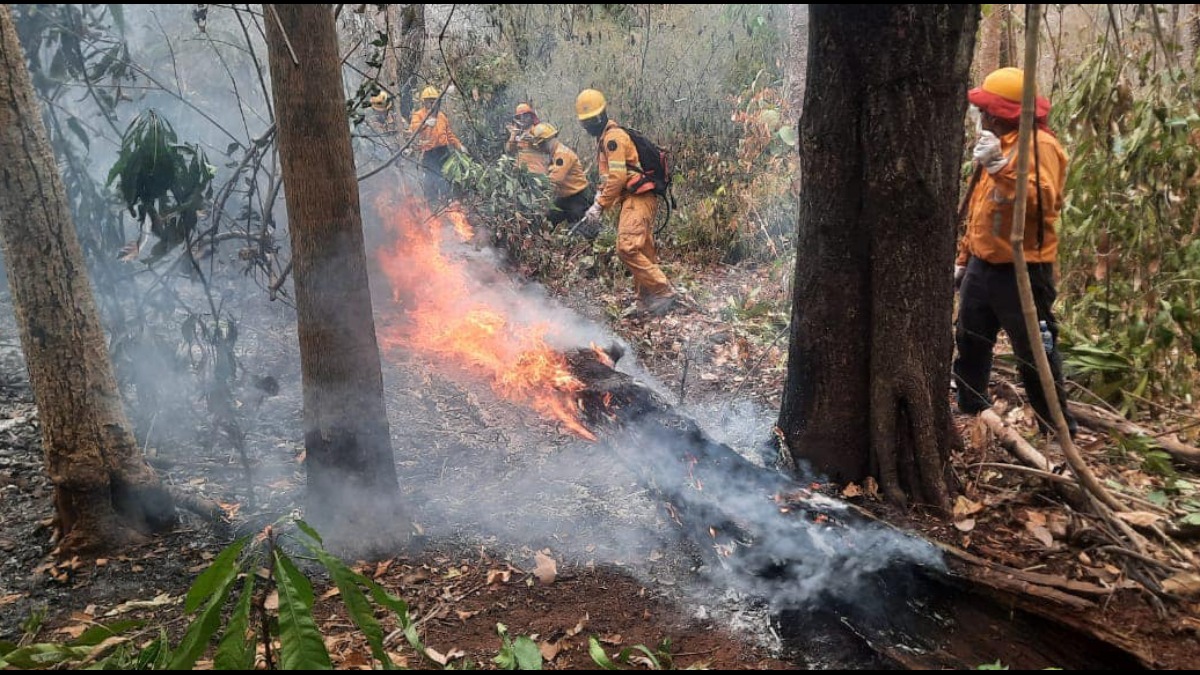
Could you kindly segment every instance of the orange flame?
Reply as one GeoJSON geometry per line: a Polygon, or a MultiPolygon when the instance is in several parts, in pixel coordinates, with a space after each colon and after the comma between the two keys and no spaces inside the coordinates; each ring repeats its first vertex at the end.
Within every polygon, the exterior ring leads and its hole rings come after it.
{"type": "Polygon", "coordinates": [[[474,238],[474,228],[470,223],[465,213],[455,204],[445,212],[446,217],[450,220],[453,225],[456,234],[461,242],[467,242],[474,238]]]}
{"type": "Polygon", "coordinates": [[[387,347],[403,347],[450,362],[487,378],[495,392],[507,399],[530,405],[542,415],[560,421],[573,432],[592,441],[597,439],[578,418],[579,393],[585,386],[569,372],[564,357],[544,342],[550,327],[543,324],[514,326],[500,309],[487,303],[470,277],[465,260],[452,258],[443,245],[442,231],[453,228],[460,238],[474,236],[470,224],[461,210],[449,209],[439,216],[431,215],[422,203],[411,199],[396,205],[381,196],[376,205],[396,241],[380,254],[381,265],[393,288],[393,299],[406,310],[406,321],[386,322],[380,329],[381,342],[387,347]]]}

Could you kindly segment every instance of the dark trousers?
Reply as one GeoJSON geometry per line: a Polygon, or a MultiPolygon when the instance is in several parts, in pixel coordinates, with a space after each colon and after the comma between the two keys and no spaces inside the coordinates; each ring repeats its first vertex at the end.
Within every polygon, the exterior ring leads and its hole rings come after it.
{"type": "MultiPolygon", "coordinates": [[[[1018,364],[1018,370],[1031,404],[1038,417],[1039,428],[1045,431],[1053,426],[1030,346],[1018,295],[1014,264],[993,264],[972,257],[960,289],[960,303],[956,331],[958,355],[954,363],[954,374],[957,385],[958,406],[961,412],[975,414],[989,407],[988,384],[993,361],[993,350],[999,330],[1003,328],[1010,338],[1018,364]]],[[[1028,265],[1038,320],[1046,322],[1053,339],[1052,346],[1057,344],[1058,325],[1051,309],[1057,294],[1054,285],[1052,263],[1028,265]]],[[[1068,412],[1061,370],[1061,357],[1055,347],[1048,354],[1063,412],[1073,434],[1077,424],[1068,412]]]]}
{"type": "Polygon", "coordinates": [[[422,157],[422,164],[423,172],[422,181],[423,193],[430,208],[435,209],[440,208],[449,195],[450,187],[443,175],[442,170],[443,165],[449,157],[450,151],[449,146],[439,146],[425,151],[422,157]]]}
{"type": "Polygon", "coordinates": [[[549,221],[556,225],[562,222],[575,223],[581,220],[592,203],[592,197],[588,194],[592,192],[586,188],[575,194],[565,197],[555,199],[554,208],[549,211],[549,221]]]}

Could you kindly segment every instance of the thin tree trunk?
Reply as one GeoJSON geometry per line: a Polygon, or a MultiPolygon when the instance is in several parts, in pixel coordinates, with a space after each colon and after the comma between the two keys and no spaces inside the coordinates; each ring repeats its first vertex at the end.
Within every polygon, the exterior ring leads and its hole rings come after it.
{"type": "Polygon", "coordinates": [[[383,396],[381,371],[371,306],[357,185],[344,102],[333,14],[326,5],[264,5],[268,47],[279,138],[279,147],[293,255],[303,387],[310,518],[322,529],[332,546],[374,553],[391,552],[408,537],[408,521],[401,506],[383,396]]]}
{"type": "Polygon", "coordinates": [[[890,499],[948,506],[946,458],[953,436],[946,392],[952,351],[951,332],[953,225],[960,161],[958,140],[966,105],[966,85],[979,9],[976,5],[896,5],[876,7],[815,5],[810,8],[811,46],[807,98],[823,102],[803,115],[801,129],[803,167],[789,366],[779,425],[797,458],[810,461],[817,471],[838,482],[858,481],[874,474],[890,499]]]}
{"type": "Polygon", "coordinates": [[[67,199],[47,137],[8,5],[0,6],[0,158],[0,231],[22,344],[41,423],[47,471],[55,487],[56,524],[63,554],[117,549],[141,538],[141,534],[170,527],[175,519],[173,503],[152,469],[144,461],[124,412],[67,199]]]}
{"type": "Polygon", "coordinates": [[[786,99],[793,118],[798,118],[802,114],[809,47],[808,12],[808,5],[790,3],[787,7],[788,17],[788,33],[785,84],[786,99]]]}

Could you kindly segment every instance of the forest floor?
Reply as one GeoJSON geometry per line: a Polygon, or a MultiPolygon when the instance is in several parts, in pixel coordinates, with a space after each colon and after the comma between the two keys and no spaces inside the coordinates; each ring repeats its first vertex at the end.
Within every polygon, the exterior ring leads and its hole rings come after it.
{"type": "MultiPolygon", "coordinates": [[[[534,638],[550,668],[594,668],[587,641],[594,636],[610,656],[637,644],[670,657],[675,668],[874,668],[897,663],[813,638],[806,645],[781,642],[779,625],[763,602],[720,587],[688,544],[671,533],[665,514],[628,471],[594,455],[594,446],[569,436],[558,426],[492,396],[489,389],[417,357],[385,349],[385,389],[402,488],[423,531],[418,549],[390,560],[361,563],[358,568],[407,600],[431,655],[419,656],[393,638],[394,659],[410,666],[433,665],[438,658],[488,668],[501,645],[496,626],[534,638]],[[553,581],[543,583],[548,559],[554,561],[553,581]]],[[[94,623],[141,616],[179,636],[187,622],[180,605],[190,583],[231,537],[188,515],[173,533],[108,559],[53,562],[49,523],[52,490],[42,469],[37,415],[28,386],[6,294],[0,312],[0,640],[69,640],[94,623]]],[[[741,450],[768,438],[785,373],[787,302],[778,266],[699,266],[667,258],[666,272],[685,292],[687,304],[665,318],[643,319],[622,312],[633,299],[626,280],[607,283],[571,267],[577,257],[569,251],[556,256],[565,271],[544,283],[553,296],[633,346],[637,372],[725,443],[741,450]]],[[[928,512],[897,513],[878,501],[869,486],[826,486],[832,493],[905,530],[1017,569],[1085,582],[1106,590],[1087,612],[1087,621],[1150,667],[1191,668],[1200,656],[1200,599],[1170,601],[1158,611],[1120,566],[1072,540],[1078,520],[1037,476],[977,465],[1013,463],[965,417],[958,420],[968,450],[953,457],[966,499],[957,526],[928,512]]],[[[161,403],[155,413],[131,411],[150,460],[173,484],[236,507],[235,531],[253,533],[299,507],[303,491],[299,372],[292,311],[264,300],[241,307],[241,359],[247,375],[276,377],[281,394],[266,399],[249,388],[239,394],[252,471],[249,476],[227,444],[209,430],[195,392],[161,403]]],[[[1181,472],[1170,486],[1104,437],[1089,435],[1080,442],[1103,478],[1151,494],[1163,493],[1173,509],[1194,496],[1200,481],[1181,472]]],[[[318,581],[316,614],[336,666],[365,667],[367,652],[327,582],[318,581]]],[[[981,662],[1019,663],[1019,645],[1000,644],[981,662]]],[[[1004,417],[1031,437],[1029,417],[1017,406],[1004,417]]],[[[647,668],[650,662],[630,660],[628,667],[647,668]]]]}

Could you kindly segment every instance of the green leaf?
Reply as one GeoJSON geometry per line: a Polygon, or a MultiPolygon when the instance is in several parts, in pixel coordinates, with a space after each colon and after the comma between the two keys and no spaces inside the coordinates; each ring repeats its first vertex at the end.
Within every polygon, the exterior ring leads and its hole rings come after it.
{"type": "Polygon", "coordinates": [[[237,558],[249,539],[243,538],[234,542],[219,553],[210,566],[201,573],[189,590],[185,602],[185,612],[190,614],[220,589],[228,585],[229,581],[235,577],[238,570],[237,558]]]}
{"type": "Polygon", "coordinates": [[[416,631],[416,627],[409,615],[407,605],[404,601],[392,595],[378,583],[364,577],[371,594],[373,600],[378,604],[392,610],[396,615],[401,626],[404,631],[404,635],[409,644],[420,653],[424,653],[425,648],[416,631]]]}
{"type": "Polygon", "coordinates": [[[241,594],[220,641],[214,659],[214,669],[219,670],[252,670],[255,662],[255,643],[247,637],[249,629],[251,606],[255,581],[255,574],[249,573],[245,575],[245,580],[241,594]]]}
{"type": "Polygon", "coordinates": [[[74,647],[84,647],[97,645],[107,639],[141,627],[146,623],[141,620],[130,619],[112,623],[108,625],[96,625],[86,630],[77,638],[71,641],[70,645],[74,647]]]}
{"type": "Polygon", "coordinates": [[[311,583],[280,550],[275,549],[275,574],[279,595],[280,667],[286,670],[332,670],[332,665],[321,634],[312,615],[314,596],[311,583]]]}
{"type": "Polygon", "coordinates": [[[589,654],[595,664],[606,670],[619,670],[620,668],[608,656],[603,648],[600,644],[595,636],[589,636],[589,654]]]}
{"type": "Polygon", "coordinates": [[[168,669],[175,670],[190,670],[198,658],[202,655],[219,626],[221,618],[221,611],[236,578],[236,568],[231,567],[227,577],[222,578],[220,586],[208,595],[208,602],[188,627],[180,644],[172,656],[168,669]]]}
{"type": "MultiPolygon", "coordinates": [[[[374,615],[374,611],[359,584],[368,582],[366,577],[353,571],[340,560],[321,549],[311,549],[329,572],[337,587],[340,595],[349,615],[366,637],[373,656],[388,670],[396,668],[384,649],[384,634],[380,625],[374,615]]],[[[307,532],[313,529],[297,520],[298,525],[307,532]]],[[[312,531],[311,536],[315,538],[316,532],[312,531]]]]}
{"type": "Polygon", "coordinates": [[[518,636],[513,643],[513,652],[516,658],[517,668],[524,670],[542,670],[542,655],[536,643],[530,638],[526,636],[518,636]]]}
{"type": "Polygon", "coordinates": [[[790,125],[786,125],[779,129],[778,134],[781,140],[787,145],[794,148],[798,142],[798,135],[795,128],[790,125]]]}
{"type": "Polygon", "coordinates": [[[1004,665],[998,660],[993,663],[987,664],[981,664],[975,668],[978,670],[1009,670],[1008,666],[1004,665]]]}
{"type": "Polygon", "coordinates": [[[80,140],[82,142],[86,149],[90,150],[90,138],[76,117],[71,116],[67,118],[67,125],[71,130],[80,140]]]}

